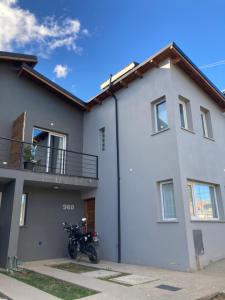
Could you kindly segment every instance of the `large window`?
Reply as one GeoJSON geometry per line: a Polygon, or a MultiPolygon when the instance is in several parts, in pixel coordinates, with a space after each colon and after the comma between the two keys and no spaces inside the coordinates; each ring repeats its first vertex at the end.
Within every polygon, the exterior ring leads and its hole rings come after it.
{"type": "Polygon", "coordinates": [[[163,220],[172,220],[176,219],[176,213],[174,197],[173,181],[171,179],[170,181],[162,182],[160,184],[161,199],[162,207],[162,214],[163,220]]]}
{"type": "Polygon", "coordinates": [[[21,202],[20,217],[19,224],[20,226],[24,226],[25,224],[26,214],[27,198],[27,194],[23,194],[22,197],[21,202]]]}
{"type": "Polygon", "coordinates": [[[166,100],[162,100],[162,101],[155,103],[154,107],[155,121],[155,131],[158,132],[163,130],[167,128],[168,128],[167,107],[166,109],[166,100]]]}
{"type": "Polygon", "coordinates": [[[189,203],[191,218],[194,219],[205,220],[209,220],[218,219],[219,218],[217,202],[216,196],[215,187],[214,185],[207,184],[196,182],[188,182],[188,191],[189,203]]]}

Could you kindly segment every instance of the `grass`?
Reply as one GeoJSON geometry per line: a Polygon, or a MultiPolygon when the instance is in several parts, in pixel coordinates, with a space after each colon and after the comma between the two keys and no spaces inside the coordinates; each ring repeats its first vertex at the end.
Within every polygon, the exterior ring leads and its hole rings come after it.
{"type": "Polygon", "coordinates": [[[81,273],[88,272],[92,271],[99,270],[98,268],[91,267],[74,263],[64,263],[66,264],[49,265],[48,266],[62,270],[67,271],[74,273],[81,273]]]}
{"type": "Polygon", "coordinates": [[[4,274],[16,279],[25,283],[57,297],[64,300],[70,300],[79,299],[83,297],[85,297],[96,294],[98,292],[91,290],[87,289],[74,284],[69,283],[62,280],[56,279],[52,277],[40,274],[32,271],[24,270],[23,271],[19,271],[11,273],[3,272],[4,274]]]}

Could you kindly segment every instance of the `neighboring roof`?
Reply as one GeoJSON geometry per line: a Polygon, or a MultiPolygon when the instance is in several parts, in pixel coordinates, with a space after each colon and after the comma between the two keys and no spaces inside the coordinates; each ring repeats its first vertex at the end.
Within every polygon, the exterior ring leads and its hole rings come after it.
{"type": "Polygon", "coordinates": [[[22,63],[25,63],[31,67],[34,67],[37,63],[38,61],[36,56],[23,54],[15,53],[10,52],[0,51],[0,62],[1,60],[6,61],[10,61],[22,63]]]}
{"type": "MultiPolygon", "coordinates": [[[[142,77],[144,73],[153,68],[158,66],[160,62],[161,62],[167,58],[170,58],[174,64],[178,66],[192,78],[207,94],[209,94],[220,107],[225,108],[225,96],[200,70],[183,52],[175,43],[171,43],[166,47],[158,52],[142,63],[138,65],[127,73],[113,82],[112,81],[111,87],[111,91],[116,92],[121,89],[128,86],[131,82],[137,79],[142,77]]],[[[99,104],[104,100],[111,95],[111,94],[108,88],[106,88],[94,97],[88,102],[88,107],[90,108],[97,104],[99,104]]]]}
{"type": "Polygon", "coordinates": [[[56,94],[63,97],[66,100],[73,104],[74,104],[82,110],[88,110],[86,103],[81,100],[69,92],[50,80],[32,68],[30,67],[25,64],[23,64],[20,69],[19,72],[19,76],[24,75],[25,75],[35,80],[40,84],[41,84],[56,94]]]}

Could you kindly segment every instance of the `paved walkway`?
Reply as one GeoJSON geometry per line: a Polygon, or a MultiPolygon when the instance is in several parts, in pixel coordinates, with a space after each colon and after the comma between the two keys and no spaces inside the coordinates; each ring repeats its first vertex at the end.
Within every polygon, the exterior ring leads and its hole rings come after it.
{"type": "MultiPolygon", "coordinates": [[[[43,261],[26,263],[24,266],[28,269],[60,279],[85,287],[99,291],[101,293],[82,299],[93,300],[169,300],[167,299],[175,300],[179,299],[186,300],[194,300],[225,290],[225,260],[214,264],[202,271],[194,273],[179,272],[147,267],[123,264],[119,264],[110,262],[102,262],[94,267],[121,272],[130,273],[136,275],[148,276],[157,280],[150,282],[129,287],[91,277],[90,273],[85,275],[85,273],[77,274],[53,268],[49,265],[54,264],[68,262],[75,262],[67,259],[58,259],[60,260],[43,261]],[[182,289],[175,292],[164,290],[157,288],[158,285],[168,285],[177,287],[182,289]]],[[[15,300],[48,300],[59,299],[43,292],[7,277],[0,274],[0,291],[7,295],[15,300]]],[[[91,266],[90,264],[84,261],[78,263],[91,266]]]]}

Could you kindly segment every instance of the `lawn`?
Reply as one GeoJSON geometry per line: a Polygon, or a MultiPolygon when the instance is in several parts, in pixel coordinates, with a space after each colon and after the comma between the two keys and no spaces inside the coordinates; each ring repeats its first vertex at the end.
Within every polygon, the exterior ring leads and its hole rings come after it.
{"type": "Polygon", "coordinates": [[[14,278],[25,283],[37,288],[45,292],[64,300],[69,300],[80,299],[80,298],[89,296],[97,293],[96,291],[90,290],[61,280],[34,272],[32,271],[24,270],[22,271],[15,272],[11,273],[8,273],[4,272],[4,274],[14,278]]]}
{"type": "Polygon", "coordinates": [[[63,263],[65,264],[50,265],[50,266],[58,269],[67,271],[75,273],[81,273],[93,271],[99,270],[99,269],[92,267],[87,266],[74,263],[63,263]]]}

